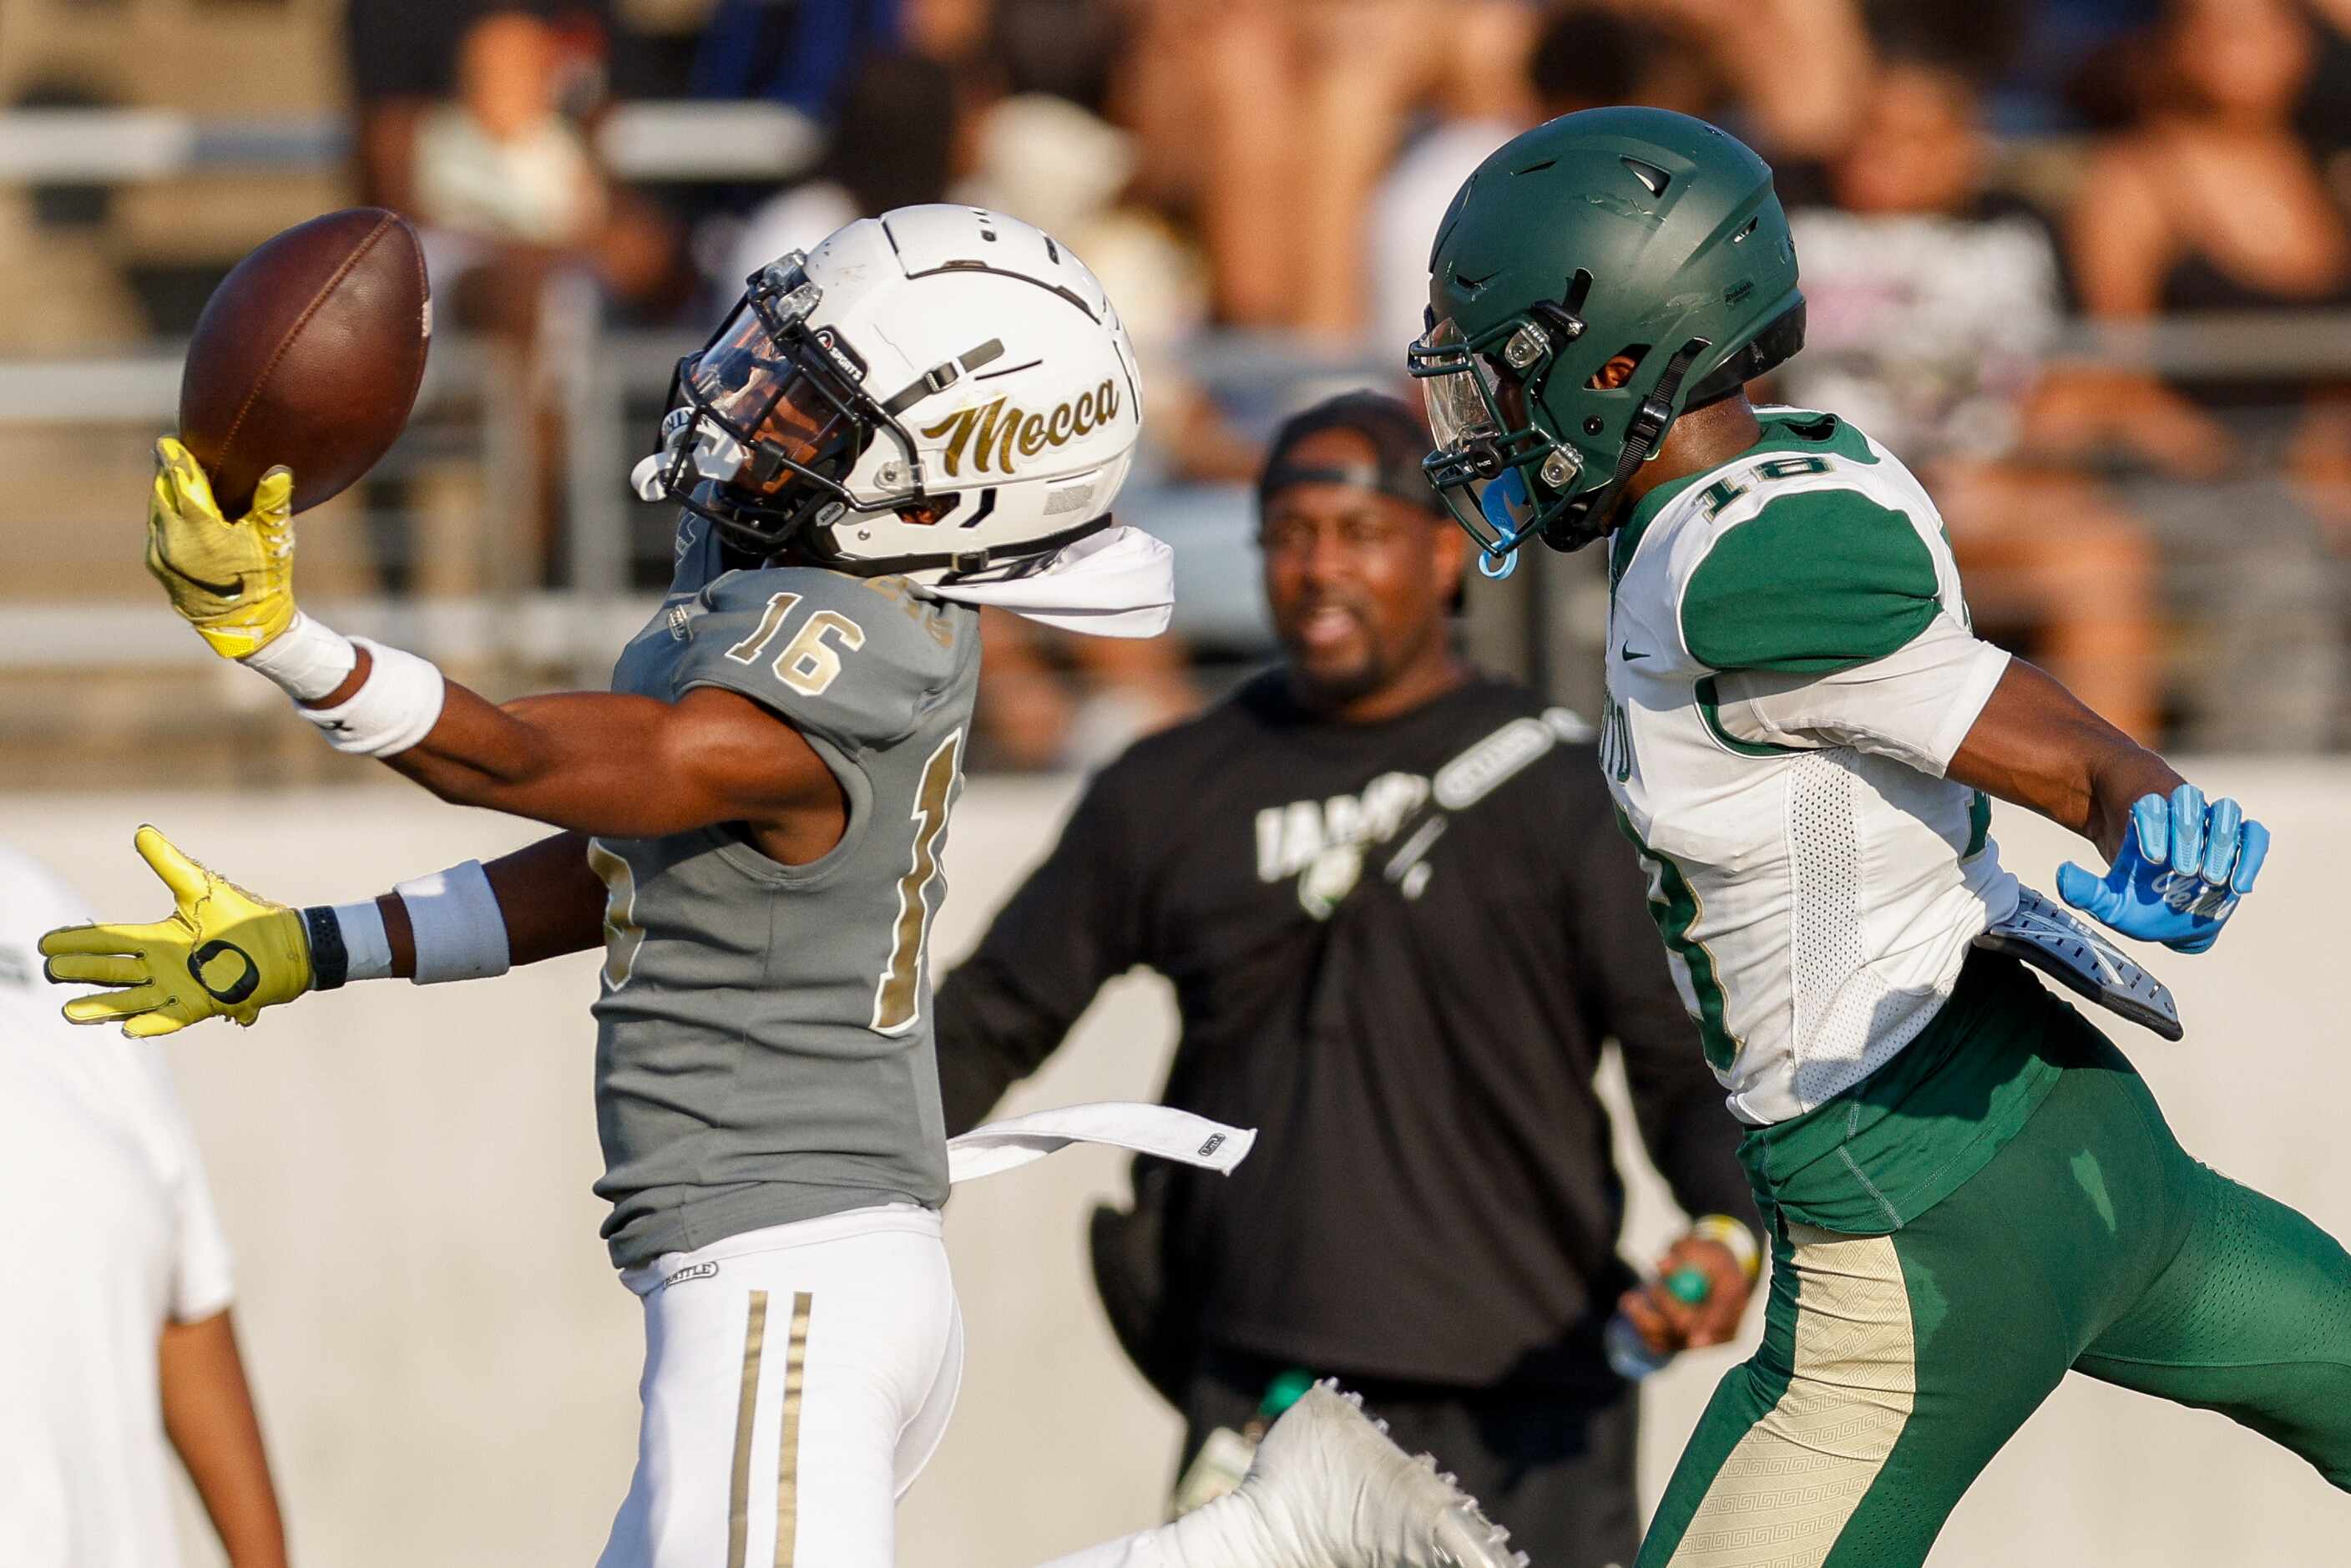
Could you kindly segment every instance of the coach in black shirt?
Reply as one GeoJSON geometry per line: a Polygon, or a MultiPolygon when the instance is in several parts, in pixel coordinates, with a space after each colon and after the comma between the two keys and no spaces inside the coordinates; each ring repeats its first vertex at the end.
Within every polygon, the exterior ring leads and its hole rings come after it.
{"type": "MultiPolygon", "coordinates": [[[[1632,1393],[1603,1359],[1602,1326],[1635,1281],[1615,1253],[1624,1198],[1593,1077],[1604,1037],[1621,1041],[1644,1141],[1686,1210],[1697,1216],[1752,1215],[1732,1124],[1671,982],[1631,846],[1618,832],[1584,725],[1517,685],[1475,674],[1451,652],[1447,624],[1468,548],[1417,470],[1426,438],[1405,404],[1356,392],[1301,413],[1278,434],[1259,490],[1266,587],[1286,661],[1198,719],[1141,742],[1092,782],[1057,845],[938,992],[935,1034],[950,1133],[976,1124],[1008,1085],[1043,1062],[1107,978],[1145,964],[1174,982],[1183,1030],[1164,1096],[1169,1104],[1261,1130],[1252,1155],[1228,1179],[1149,1163],[1136,1176],[1149,1283],[1123,1280],[1113,1236],[1103,1289],[1124,1338],[1188,1419],[1186,1462],[1216,1426],[1242,1427],[1275,1375],[1297,1366],[1360,1386],[1404,1442],[1439,1452],[1545,1568],[1631,1563],[1637,1539],[1632,1393]]],[[[1661,1347],[1716,1343],[1734,1333],[1750,1289],[1750,1231],[1716,1218],[1676,1245],[1660,1269],[1702,1268],[1713,1290],[1695,1307],[1656,1289],[1629,1292],[1627,1310],[1661,1347]]]]}

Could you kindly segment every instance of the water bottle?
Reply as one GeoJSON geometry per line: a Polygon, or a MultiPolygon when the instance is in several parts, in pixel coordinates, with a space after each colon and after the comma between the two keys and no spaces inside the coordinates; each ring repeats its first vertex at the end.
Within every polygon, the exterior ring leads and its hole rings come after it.
{"type": "Polygon", "coordinates": [[[1247,1473],[1258,1446],[1273,1422],[1311,1387],[1315,1380],[1312,1372],[1294,1367],[1279,1375],[1270,1385],[1254,1416],[1239,1432],[1221,1426],[1212,1431],[1179,1482],[1170,1504],[1169,1518],[1176,1518],[1234,1490],[1247,1473]]]}
{"type": "MultiPolygon", "coordinates": [[[[1656,1373],[1670,1360],[1674,1353],[1654,1351],[1621,1309],[1609,1320],[1604,1333],[1604,1344],[1608,1364],[1623,1378],[1635,1383],[1656,1373]]],[[[1696,1306],[1710,1294],[1711,1281],[1702,1270],[1687,1265],[1675,1270],[1664,1280],[1667,1291],[1680,1301],[1696,1306]]]]}

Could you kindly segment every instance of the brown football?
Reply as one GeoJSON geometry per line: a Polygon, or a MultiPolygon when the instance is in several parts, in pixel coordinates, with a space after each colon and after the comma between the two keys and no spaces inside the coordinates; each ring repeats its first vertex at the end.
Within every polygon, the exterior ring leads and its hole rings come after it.
{"type": "Polygon", "coordinates": [[[244,257],[214,292],[198,319],[184,366],[179,402],[179,437],[209,475],[222,511],[232,519],[243,513],[263,472],[282,463],[294,473],[296,511],[319,505],[355,482],[383,456],[403,428],[423,378],[432,324],[423,251],[413,231],[396,214],[379,208],[354,208],[329,214],[280,233],[244,257]]]}

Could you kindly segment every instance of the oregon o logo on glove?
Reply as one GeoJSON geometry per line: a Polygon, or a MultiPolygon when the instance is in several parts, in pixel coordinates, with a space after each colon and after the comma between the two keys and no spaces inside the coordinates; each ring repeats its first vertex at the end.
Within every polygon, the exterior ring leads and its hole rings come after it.
{"type": "Polygon", "coordinates": [[[190,973],[214,999],[225,1005],[234,1006],[248,999],[259,987],[260,967],[243,948],[225,940],[216,939],[202,945],[191,953],[186,966],[190,973]],[[232,954],[244,965],[242,973],[225,988],[216,987],[204,971],[215,958],[232,954]]]}

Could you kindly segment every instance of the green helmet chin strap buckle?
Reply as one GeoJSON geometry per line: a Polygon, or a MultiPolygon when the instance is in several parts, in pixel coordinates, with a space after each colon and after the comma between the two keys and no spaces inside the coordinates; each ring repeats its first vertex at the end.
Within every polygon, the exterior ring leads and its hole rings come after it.
{"type": "Polygon", "coordinates": [[[1530,538],[1569,551],[1603,538],[1622,520],[1626,486],[1687,410],[1730,394],[1802,346],[1802,315],[1793,246],[1766,164],[1739,141],[1703,121],[1667,111],[1633,108],[1581,111],[1526,132],[1488,158],[1457,193],[1432,249],[1428,330],[1407,352],[1409,371],[1421,382],[1437,445],[1423,468],[1495,576],[1530,538]]]}

